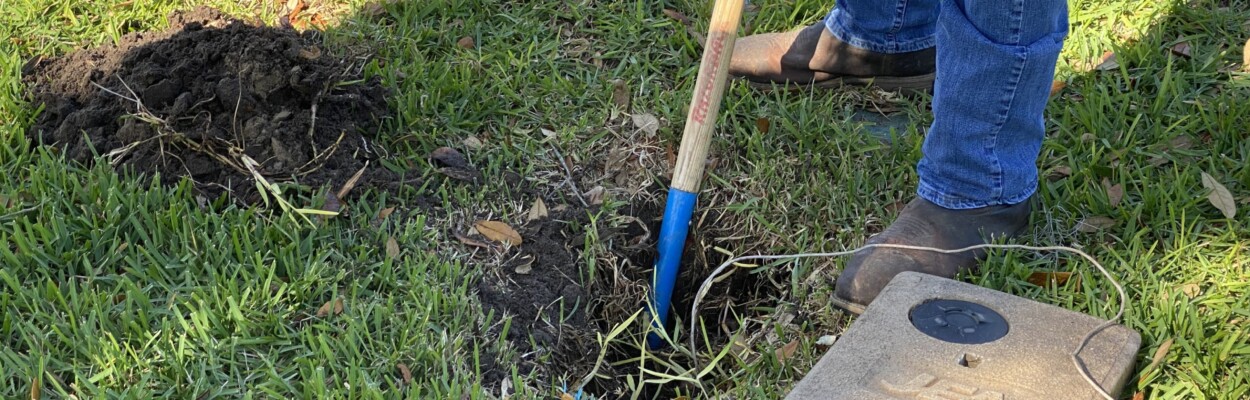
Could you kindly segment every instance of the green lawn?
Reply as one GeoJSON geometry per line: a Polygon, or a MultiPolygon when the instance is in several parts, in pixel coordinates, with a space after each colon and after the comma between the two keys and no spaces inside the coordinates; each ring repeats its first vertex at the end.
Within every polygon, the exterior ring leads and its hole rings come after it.
{"type": "MultiPolygon", "coordinates": [[[[117,175],[107,167],[68,166],[53,153],[32,146],[25,133],[39,111],[26,100],[20,72],[28,59],[114,41],[129,28],[162,29],[169,11],[206,3],[238,16],[275,21],[279,1],[146,1],[0,0],[0,172],[0,398],[453,398],[490,398],[502,389],[484,386],[482,367],[555,362],[552,353],[524,354],[486,329],[506,322],[481,310],[475,283],[493,267],[451,234],[477,215],[521,223],[534,199],[502,190],[508,171],[519,175],[553,206],[578,202],[564,181],[573,174],[581,191],[604,185],[604,206],[587,216],[602,229],[626,229],[637,209],[662,204],[668,153],[678,142],[700,54],[697,39],[663,10],[671,7],[692,18],[694,32],[705,31],[709,2],[430,0],[397,0],[376,17],[350,15],[366,2],[347,0],[345,20],[327,29],[330,49],[371,45],[380,59],[365,68],[392,88],[395,118],[380,135],[399,159],[413,161],[429,185],[397,193],[354,194],[351,215],[313,226],[284,217],[279,210],[214,203],[202,207],[188,183],[172,189],[117,175]],[[488,178],[483,186],[464,185],[441,177],[423,155],[440,146],[459,147],[488,178]],[[654,135],[630,122],[632,114],[658,116],[660,128],[654,135]],[[342,299],[343,313],[317,317],[319,307],[342,299]],[[372,223],[379,209],[398,209],[380,224],[372,223]],[[617,87],[630,98],[627,111],[618,105],[617,87]],[[389,237],[399,244],[398,256],[386,255],[389,237]],[[466,35],[477,44],[468,50],[456,44],[466,35]]],[[[1038,166],[1047,178],[1032,233],[1018,243],[1079,246],[1101,260],[1129,291],[1125,324],[1143,334],[1137,369],[1123,397],[1194,399],[1250,398],[1250,228],[1246,209],[1227,219],[1209,200],[1202,173],[1228,188],[1237,207],[1250,208],[1250,74],[1242,72],[1242,46],[1250,36],[1250,3],[1244,0],[1088,1],[1072,2],[1072,31],[1055,78],[1067,84],[1050,102],[1047,140],[1038,166]],[[1093,68],[1107,50],[1116,53],[1117,67],[1093,68]],[[1077,226],[1096,217],[1109,222],[1092,231],[1077,226]],[[1187,43],[1189,57],[1168,49],[1187,43]]],[[[911,198],[929,102],[865,92],[764,94],[738,84],[728,90],[697,220],[705,253],[718,256],[848,250],[888,224],[900,203],[911,198]],[[878,108],[910,121],[891,144],[877,140],[882,129],[862,119],[878,108]]],[[[736,334],[735,342],[716,341],[695,360],[679,351],[650,355],[636,348],[647,321],[631,319],[609,343],[596,382],[615,381],[620,392],[586,392],[582,398],[614,398],[648,394],[777,398],[820,358],[819,337],[839,333],[851,319],[828,307],[829,284],[845,261],[822,259],[735,271],[757,282],[752,291],[726,295],[726,284],[711,290],[726,300],[708,307],[735,311],[708,329],[736,334]],[[779,361],[775,350],[796,342],[794,354],[779,361]]],[[[997,251],[970,282],[1093,315],[1111,317],[1117,300],[1109,283],[1075,257],[997,251]],[[1040,289],[1025,280],[1038,269],[1079,273],[1080,284],[1040,289]]],[[[546,380],[508,369],[505,385],[513,398],[551,398],[576,389],[597,359],[592,353],[587,364],[551,365],[546,380]]],[[[822,17],[827,1],[756,1],[745,22],[753,32],[784,30],[822,17]]],[[[588,234],[578,253],[585,275],[610,276],[632,266],[620,255],[623,244],[588,234]]],[[[624,312],[604,328],[628,321],[624,312]]],[[[302,207],[314,200],[292,196],[302,207]]]]}

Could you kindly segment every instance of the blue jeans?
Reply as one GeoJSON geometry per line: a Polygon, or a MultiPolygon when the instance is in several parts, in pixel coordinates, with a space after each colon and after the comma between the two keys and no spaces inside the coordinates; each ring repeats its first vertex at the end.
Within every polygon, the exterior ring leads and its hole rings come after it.
{"type": "Polygon", "coordinates": [[[824,21],[834,36],[852,45],[883,53],[901,53],[937,46],[937,66],[933,103],[934,121],[924,140],[923,157],[916,168],[920,179],[917,195],[947,209],[966,209],[1022,203],[1037,191],[1038,175],[1036,163],[1044,136],[1043,112],[1049,96],[1055,65],[1068,29],[1066,0],[838,0],[837,6],[824,21]]]}

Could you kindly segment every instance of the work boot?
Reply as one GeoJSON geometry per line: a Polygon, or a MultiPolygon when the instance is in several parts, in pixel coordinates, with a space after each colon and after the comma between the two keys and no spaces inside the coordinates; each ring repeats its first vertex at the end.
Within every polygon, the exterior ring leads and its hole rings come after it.
{"type": "MultiPolygon", "coordinates": [[[[1015,205],[995,206],[966,210],[947,209],[921,198],[916,198],[903,209],[897,219],[881,233],[869,239],[868,244],[882,243],[932,247],[947,250],[951,250],[987,243],[987,239],[995,240],[1015,236],[1027,226],[1032,206],[1032,199],[1015,205]]],[[[952,279],[959,273],[973,269],[986,253],[983,249],[950,254],[928,251],[885,248],[870,248],[854,254],[837,280],[834,305],[859,315],[897,273],[913,271],[952,279]]]]}
{"type": "Polygon", "coordinates": [[[772,89],[775,85],[789,90],[812,86],[819,88],[835,88],[846,84],[868,86],[889,91],[918,92],[931,90],[935,78],[936,48],[905,53],[893,54],[880,53],[853,46],[839,39],[829,32],[823,22],[808,27],[787,32],[752,35],[737,40],[728,74],[749,82],[751,86],[760,89],[772,89]]]}

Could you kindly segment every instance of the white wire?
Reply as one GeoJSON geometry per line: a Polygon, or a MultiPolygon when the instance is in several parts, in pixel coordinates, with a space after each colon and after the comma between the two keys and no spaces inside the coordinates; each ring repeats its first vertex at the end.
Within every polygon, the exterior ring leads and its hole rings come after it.
{"type": "Polygon", "coordinates": [[[715,269],[702,284],[696,294],[691,310],[690,346],[691,352],[695,351],[695,331],[699,325],[696,319],[700,303],[717,277],[724,269],[737,262],[749,260],[770,260],[818,257],[835,257],[849,255],[869,248],[887,248],[926,251],[948,254],[958,253],[973,250],[990,248],[995,249],[1014,249],[1034,251],[1064,251],[1076,254],[1086,259],[1100,271],[1117,290],[1119,297],[1119,307],[1117,313],[1109,320],[1094,328],[1086,334],[1071,355],[1071,359],[1078,371],[1088,384],[1094,388],[1106,400],[1115,400],[1112,396],[1096,382],[1079,356],[1079,354],[1096,334],[1109,327],[1115,325],[1125,312],[1127,295],[1119,282],[1094,258],[1081,250],[1065,246],[1035,246],[1011,244],[980,244],[952,250],[948,250],[931,247],[880,243],[882,244],[869,244],[852,250],[826,253],[803,253],[784,255],[762,255],[738,257],[725,262],[715,269]]]}

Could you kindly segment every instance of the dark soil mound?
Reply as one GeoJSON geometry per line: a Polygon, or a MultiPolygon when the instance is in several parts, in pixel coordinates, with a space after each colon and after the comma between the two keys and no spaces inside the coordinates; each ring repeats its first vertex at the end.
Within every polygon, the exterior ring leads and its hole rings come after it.
{"type": "MultiPolygon", "coordinates": [[[[247,203],[258,201],[254,173],[273,183],[294,181],[308,186],[341,185],[371,160],[385,154],[372,137],[389,113],[385,98],[387,93],[378,80],[361,78],[360,60],[338,58],[320,46],[317,34],[245,24],[211,9],[199,8],[169,16],[170,29],[162,33],[134,33],[123,37],[118,44],[78,51],[58,58],[33,61],[23,72],[34,102],[47,107],[27,134],[37,143],[55,147],[70,160],[90,165],[98,154],[118,168],[151,175],[159,173],[162,183],[175,184],[185,176],[193,180],[196,188],[212,196],[227,192],[247,203]]],[[[380,168],[371,167],[359,185],[370,186],[394,176],[380,168]]]]}

